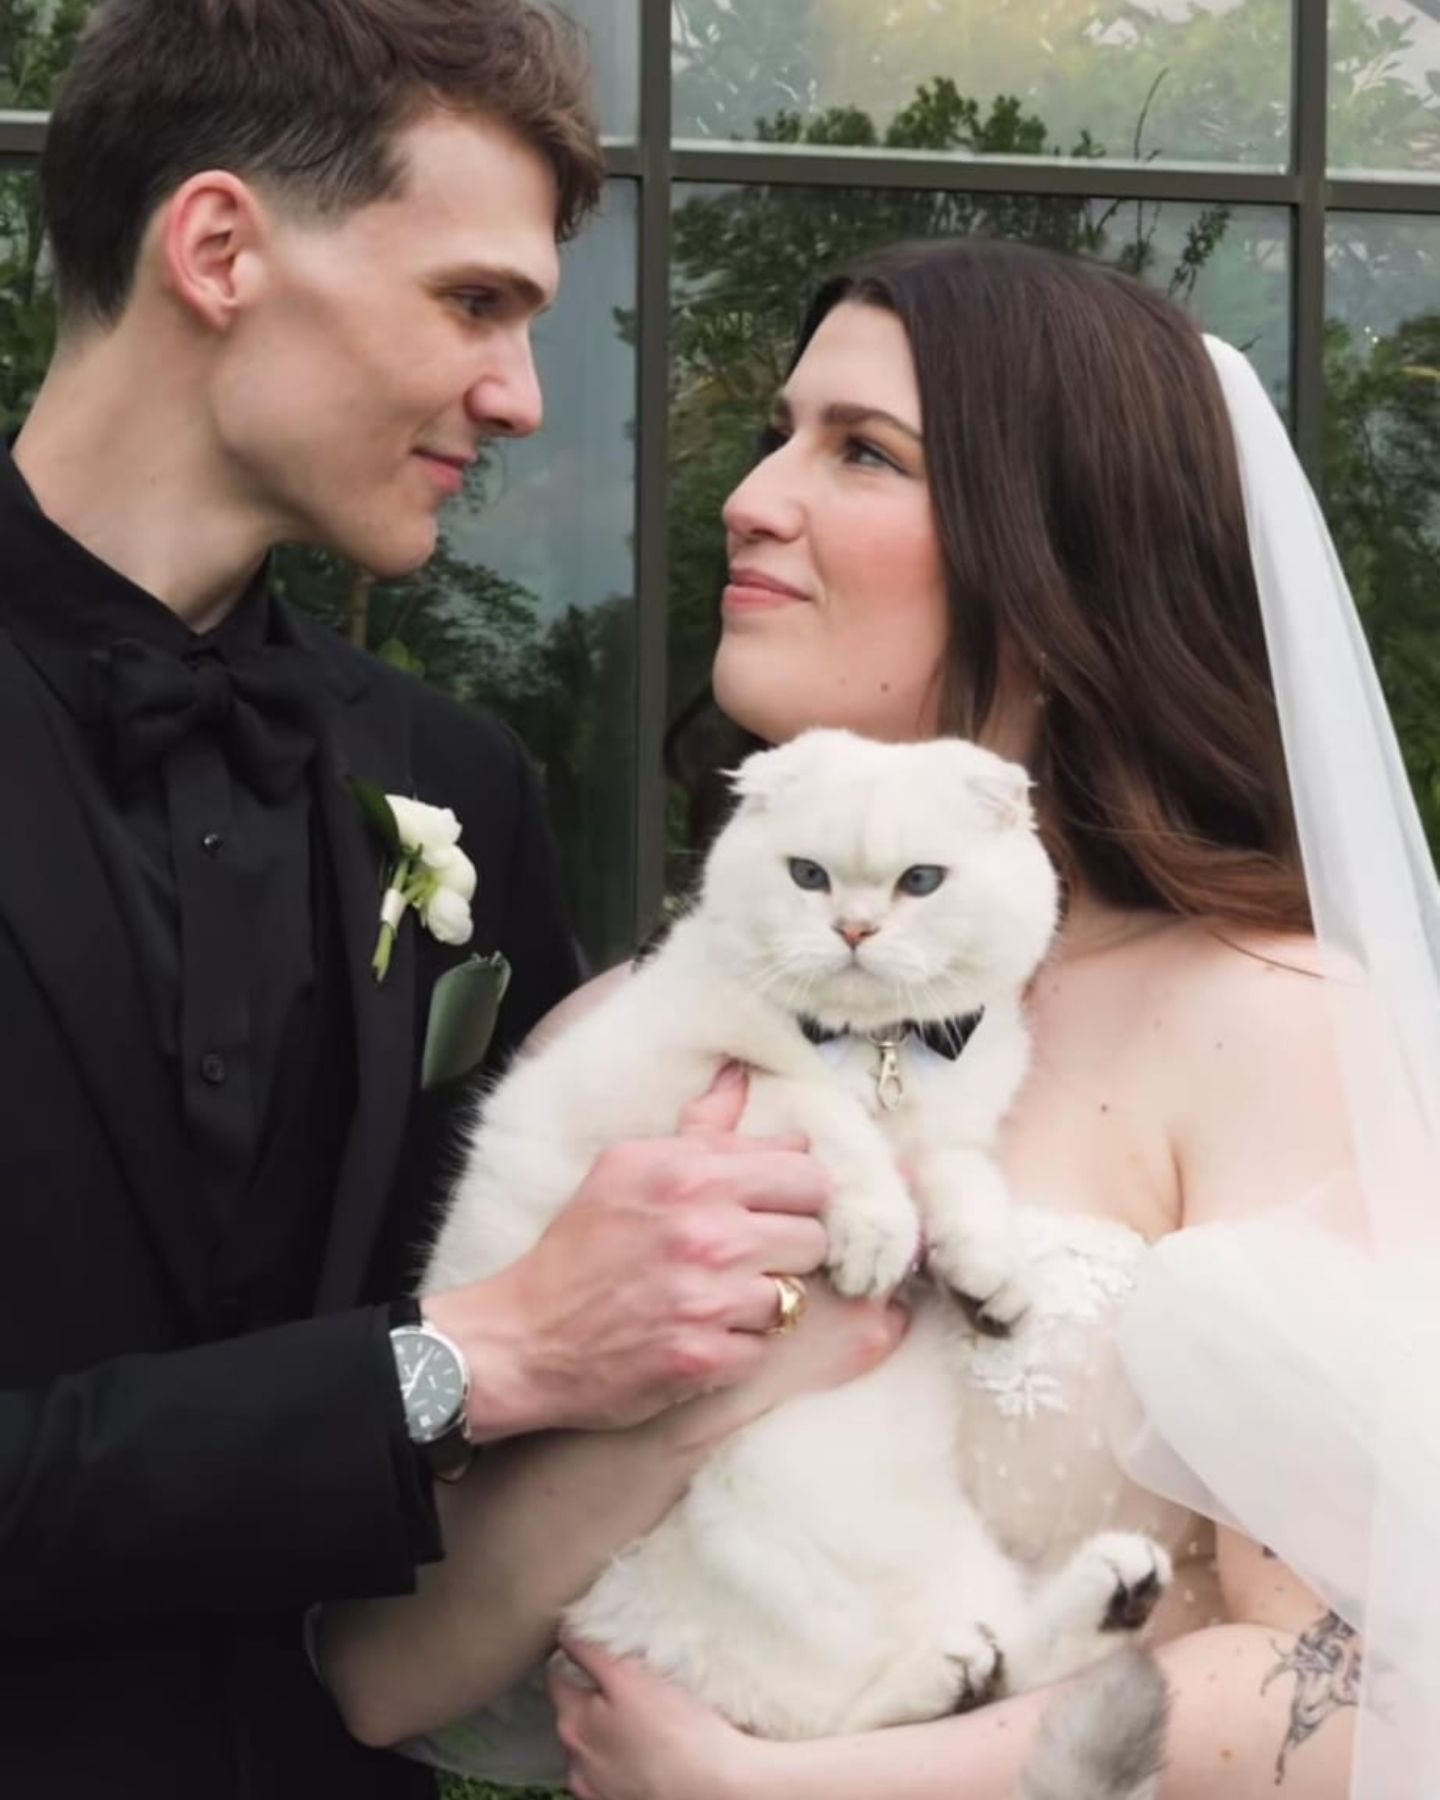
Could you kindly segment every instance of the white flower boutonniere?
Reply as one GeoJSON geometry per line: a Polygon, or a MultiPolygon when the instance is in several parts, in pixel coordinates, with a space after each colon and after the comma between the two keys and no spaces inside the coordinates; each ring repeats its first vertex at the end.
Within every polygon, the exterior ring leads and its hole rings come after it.
{"type": "Polygon", "coordinates": [[[415,909],[426,929],[442,943],[460,947],[471,939],[473,928],[470,906],[477,883],[476,868],[458,844],[462,828],[452,811],[402,796],[387,795],[369,783],[354,779],[350,783],[366,816],[392,856],[380,909],[380,928],[371,968],[377,981],[384,980],[397,934],[407,909],[415,909]]]}

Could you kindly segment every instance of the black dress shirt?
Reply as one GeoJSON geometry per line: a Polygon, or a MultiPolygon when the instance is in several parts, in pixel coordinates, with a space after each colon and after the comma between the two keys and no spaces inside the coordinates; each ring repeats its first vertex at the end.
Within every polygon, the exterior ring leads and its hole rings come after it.
{"type": "MultiPolygon", "coordinates": [[[[44,514],[7,451],[0,450],[0,529],[9,557],[0,586],[0,618],[37,676],[37,694],[89,819],[142,976],[156,1039],[172,1068],[196,1197],[209,1231],[218,1330],[250,1329],[301,1317],[309,1310],[353,1090],[335,1043],[349,1025],[333,925],[334,905],[309,773],[280,793],[260,794],[233,765],[218,727],[199,723],[149,768],[127,775],[117,755],[107,697],[107,654],[120,642],[145,645],[197,668],[212,661],[238,668],[275,645],[292,659],[303,653],[284,643],[261,572],[226,618],[211,632],[195,633],[164,604],[98,559],[44,514]]],[[[398,1429],[393,1455],[414,1560],[433,1560],[441,1548],[428,1475],[398,1429]]],[[[326,704],[324,669],[315,658],[315,707],[326,704]]],[[[393,1396],[377,1392],[376,1405],[394,1415],[393,1396]]],[[[380,1366],[376,1384],[393,1382],[393,1370],[380,1366]]]]}

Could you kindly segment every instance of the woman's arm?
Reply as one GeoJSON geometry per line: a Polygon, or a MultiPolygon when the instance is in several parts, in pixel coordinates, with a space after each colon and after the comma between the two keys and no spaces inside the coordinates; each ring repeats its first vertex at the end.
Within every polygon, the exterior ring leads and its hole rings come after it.
{"type": "MultiPolygon", "coordinates": [[[[972,1714],[854,1736],[780,1744],[750,1738],[635,1663],[616,1661],[582,1645],[567,1646],[600,1685],[584,1692],[557,1674],[551,1682],[577,1800],[848,1800],[1013,1800],[1041,1718],[1060,1689],[1046,1689],[989,1705],[972,1714]]],[[[1360,1657],[1352,1636],[1280,1563],[1231,1533],[1220,1549],[1222,1583],[1229,1606],[1246,1609],[1246,1622],[1217,1625],[1176,1639],[1156,1653],[1172,1696],[1159,1800],[1207,1800],[1277,1791],[1291,1800],[1342,1800],[1348,1791],[1360,1657]]]]}
{"type": "Polygon", "coordinates": [[[760,1372],[738,1387],[675,1408],[642,1426],[619,1432],[546,1434],[491,1446],[460,1485],[437,1489],[446,1553],[445,1561],[422,1571],[415,1595],[325,1609],[316,1636],[321,1668],[351,1731],[365,1743],[385,1745],[435,1729],[492,1701],[541,1663],[552,1646],[561,1611],[591,1585],[617,1550],[655,1525],[680,1495],[710,1449],[733,1431],[792,1395],[851,1379],[878,1363],[894,1347],[904,1326],[901,1315],[865,1302],[844,1301],[812,1282],[806,1318],[792,1336],[775,1340],[760,1372]]]}

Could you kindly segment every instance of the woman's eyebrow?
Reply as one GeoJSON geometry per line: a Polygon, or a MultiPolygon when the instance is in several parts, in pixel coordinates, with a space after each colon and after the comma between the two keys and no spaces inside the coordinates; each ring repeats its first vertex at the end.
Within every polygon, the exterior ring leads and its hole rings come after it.
{"type": "MultiPolygon", "coordinates": [[[[822,407],[819,421],[828,428],[851,429],[879,422],[895,429],[923,448],[923,435],[914,427],[885,409],[852,402],[832,402],[822,407]]],[[[774,423],[787,429],[793,429],[793,410],[787,397],[782,393],[776,397],[771,414],[774,423]]]]}
{"type": "Polygon", "coordinates": [[[881,408],[852,403],[835,402],[823,408],[822,419],[827,425],[843,428],[853,428],[878,422],[894,428],[919,445],[923,440],[920,431],[895,415],[881,408]]]}

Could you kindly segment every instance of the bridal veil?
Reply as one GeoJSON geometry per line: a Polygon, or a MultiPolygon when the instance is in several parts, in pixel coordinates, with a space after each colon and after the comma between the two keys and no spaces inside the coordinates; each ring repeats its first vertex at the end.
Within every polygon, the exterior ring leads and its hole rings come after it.
{"type": "Polygon", "coordinates": [[[1121,1326],[1120,1348],[1137,1407],[1121,1428],[1123,1459],[1137,1481],[1236,1527],[1282,1556],[1365,1641],[1353,1800],[1420,1800],[1440,1794],[1440,891],[1381,691],[1351,596],[1317,503],[1273,407],[1245,358],[1228,344],[1206,339],[1235,430],[1255,569],[1313,918],[1356,1149],[1353,1163],[1307,1193],[1280,1194],[1259,1218],[1180,1232],[1156,1245],[1121,1326]]]}

